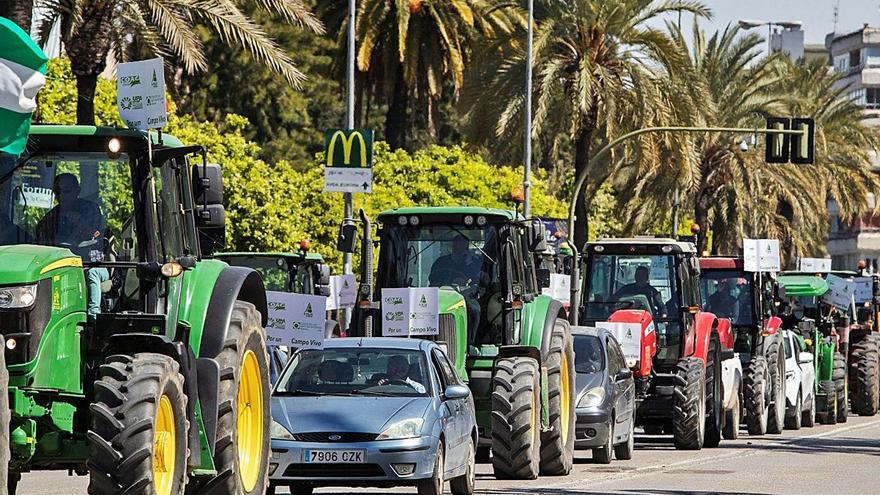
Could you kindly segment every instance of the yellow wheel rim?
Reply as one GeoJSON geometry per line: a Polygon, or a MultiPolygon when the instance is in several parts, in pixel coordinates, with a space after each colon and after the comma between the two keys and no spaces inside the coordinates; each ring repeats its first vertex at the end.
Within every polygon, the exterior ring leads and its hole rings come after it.
{"type": "Polygon", "coordinates": [[[264,415],[263,406],[263,383],[261,378],[260,367],[256,356],[253,351],[248,350],[244,356],[241,369],[237,400],[238,406],[237,424],[239,467],[241,480],[245,491],[249,492],[253,490],[257,484],[261,470],[263,458],[263,419],[264,415]]]}
{"type": "Polygon", "coordinates": [[[153,458],[155,491],[157,495],[166,495],[171,494],[174,481],[174,470],[176,462],[176,437],[174,411],[170,400],[166,395],[162,395],[160,399],[155,422],[154,447],[153,458]]]}
{"type": "Polygon", "coordinates": [[[561,363],[560,378],[561,382],[560,386],[561,428],[561,439],[563,444],[567,444],[571,414],[570,408],[571,402],[571,395],[568,356],[563,352],[561,363]]]}

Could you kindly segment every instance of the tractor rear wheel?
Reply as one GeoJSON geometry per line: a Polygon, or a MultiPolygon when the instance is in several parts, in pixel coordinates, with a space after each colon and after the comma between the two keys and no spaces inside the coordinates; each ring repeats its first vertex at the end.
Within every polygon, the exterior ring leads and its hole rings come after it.
{"type": "Polygon", "coordinates": [[[100,377],[94,384],[95,402],[91,404],[91,427],[87,434],[90,446],[88,465],[90,476],[88,492],[95,495],[118,493],[150,495],[183,495],[187,481],[188,436],[187,403],[183,377],[179,372],[179,364],[168,356],[150,353],[140,353],[133,355],[113,355],[100,368],[100,377]]]}
{"type": "Polygon", "coordinates": [[[254,305],[241,301],[235,301],[223,348],[217,358],[220,368],[220,384],[218,394],[219,412],[214,460],[218,476],[206,484],[220,493],[242,495],[263,494],[269,484],[268,477],[270,410],[269,368],[265,332],[261,324],[261,316],[254,305]]]}
{"type": "Polygon", "coordinates": [[[706,381],[706,408],[707,414],[706,418],[704,447],[711,448],[717,447],[720,443],[722,434],[723,410],[723,390],[721,364],[721,347],[718,335],[713,333],[710,340],[705,371],[706,381]]]}
{"type": "Polygon", "coordinates": [[[766,359],[762,356],[754,355],[747,364],[743,372],[744,395],[747,430],[750,435],[763,435],[767,432],[769,412],[766,389],[769,384],[769,376],[766,359]]]}
{"type": "Polygon", "coordinates": [[[769,412],[767,424],[767,433],[776,434],[782,433],[784,426],[786,404],[785,391],[785,358],[779,341],[782,335],[778,334],[776,339],[768,346],[767,357],[767,361],[770,380],[769,401],[769,412]]]}
{"type": "Polygon", "coordinates": [[[817,416],[819,419],[820,423],[833,425],[837,423],[837,412],[838,408],[837,403],[837,392],[833,381],[828,380],[820,382],[820,392],[819,396],[822,400],[821,407],[818,408],[817,416]]]}
{"type": "Polygon", "coordinates": [[[878,399],[880,397],[880,361],[878,357],[878,341],[875,334],[869,334],[851,346],[851,370],[852,409],[855,414],[863,416],[874,416],[878,411],[878,399]]]}
{"type": "Polygon", "coordinates": [[[575,384],[573,343],[568,322],[557,318],[552,335],[549,353],[545,361],[547,369],[549,421],[549,430],[541,434],[540,467],[540,475],[568,475],[572,468],[573,461],[575,422],[576,418],[574,405],[575,384]]]}
{"type": "Polygon", "coordinates": [[[847,422],[848,412],[848,403],[847,370],[846,360],[842,353],[836,352],[834,356],[832,376],[837,394],[837,423],[843,423],[847,422]]]}
{"type": "Polygon", "coordinates": [[[501,479],[536,479],[539,473],[540,457],[541,404],[540,400],[540,375],[538,363],[534,358],[515,356],[497,360],[493,376],[491,404],[492,462],[495,477],[501,479]]]}
{"type": "Polygon", "coordinates": [[[699,450],[703,447],[705,435],[706,397],[706,386],[704,362],[697,358],[685,358],[678,361],[676,368],[676,382],[673,392],[673,416],[672,420],[674,444],[677,450],[699,450]]]}

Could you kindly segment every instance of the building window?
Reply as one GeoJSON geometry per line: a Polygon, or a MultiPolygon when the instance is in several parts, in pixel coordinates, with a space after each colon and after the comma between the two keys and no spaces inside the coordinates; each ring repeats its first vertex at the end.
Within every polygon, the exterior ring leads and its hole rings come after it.
{"type": "Polygon", "coordinates": [[[840,55],[834,57],[834,67],[836,72],[843,73],[847,72],[849,68],[848,59],[849,61],[848,54],[840,55]]]}
{"type": "Polygon", "coordinates": [[[865,108],[872,109],[876,109],[880,108],[880,87],[870,87],[865,89],[865,108]]]}
{"type": "Polygon", "coordinates": [[[856,68],[861,65],[861,50],[853,50],[849,52],[849,69],[856,68]]]}

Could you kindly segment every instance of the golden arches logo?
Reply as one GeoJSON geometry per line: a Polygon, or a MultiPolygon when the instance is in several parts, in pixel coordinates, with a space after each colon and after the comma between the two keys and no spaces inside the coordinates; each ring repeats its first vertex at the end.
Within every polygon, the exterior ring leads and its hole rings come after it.
{"type": "Polygon", "coordinates": [[[358,166],[363,167],[368,165],[367,160],[367,142],[361,132],[357,131],[351,132],[348,136],[341,130],[336,130],[329,140],[326,156],[326,166],[333,166],[333,161],[336,145],[339,139],[342,141],[343,151],[343,164],[347,166],[351,165],[351,161],[352,149],[356,139],[358,140],[359,148],[359,155],[360,161],[358,166]]]}

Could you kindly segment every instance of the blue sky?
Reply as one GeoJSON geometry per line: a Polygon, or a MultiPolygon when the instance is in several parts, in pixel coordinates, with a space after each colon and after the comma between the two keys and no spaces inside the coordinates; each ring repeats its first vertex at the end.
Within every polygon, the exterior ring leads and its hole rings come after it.
{"type": "MultiPolygon", "coordinates": [[[[837,0],[701,0],[713,10],[713,18],[707,27],[708,31],[722,29],[729,23],[735,23],[741,19],[772,21],[802,21],[806,43],[824,43],[825,35],[833,31],[833,11],[837,0]]],[[[865,23],[880,27],[880,0],[839,0],[839,18],[837,32],[846,32],[858,29],[865,23]]],[[[765,26],[760,32],[765,38],[767,32],[765,26]]],[[[690,23],[691,19],[683,19],[683,23],[690,23]]]]}

